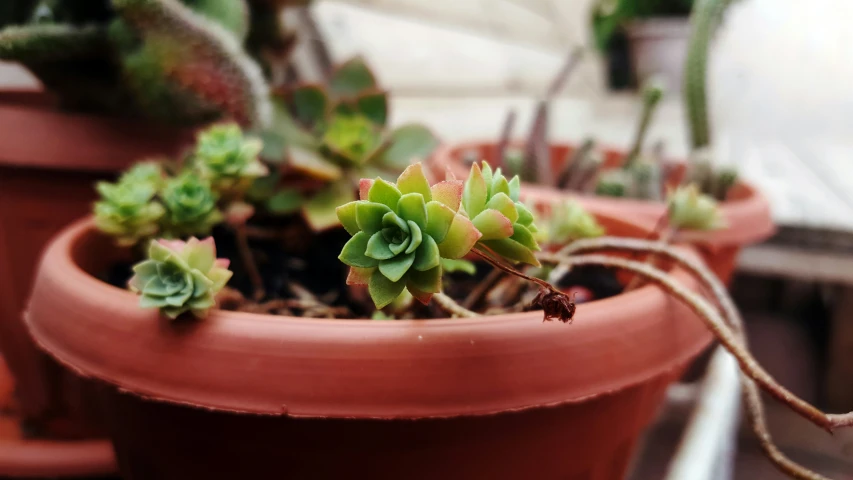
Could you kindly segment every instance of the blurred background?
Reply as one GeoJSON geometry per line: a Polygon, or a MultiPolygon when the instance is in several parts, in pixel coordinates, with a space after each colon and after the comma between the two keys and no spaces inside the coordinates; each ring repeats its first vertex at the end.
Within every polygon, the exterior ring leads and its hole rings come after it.
{"type": "MultiPolygon", "coordinates": [[[[803,397],[839,412],[853,409],[853,161],[853,48],[853,31],[847,26],[853,15],[853,3],[836,0],[740,0],[727,11],[713,47],[709,71],[710,104],[717,161],[736,166],[743,178],[759,187],[769,199],[780,231],[767,242],[744,250],[732,291],[747,316],[751,338],[759,359],[781,382],[803,397]]],[[[689,149],[679,81],[687,33],[684,1],[658,2],[668,5],[665,18],[615,26],[609,36],[596,29],[592,11],[597,8],[612,9],[625,2],[584,0],[320,0],[308,9],[314,26],[299,16],[285,19],[298,29],[301,40],[294,57],[303,79],[320,78],[314,55],[317,44],[325,45],[335,61],[361,54],[375,70],[381,84],[393,93],[393,123],[416,121],[428,124],[444,140],[496,139],[509,109],[518,112],[517,132],[527,132],[539,98],[543,97],[566,59],[580,46],[583,57],[552,105],[549,135],[553,140],[579,142],[592,135],[603,144],[625,147],[630,141],[640,106],[636,86],[648,72],[667,73],[667,93],[649,131],[649,142],[662,141],[666,155],[682,159],[689,149]]],[[[846,431],[831,438],[770,402],[769,416],[777,442],[797,460],[835,478],[853,478],[853,437],[846,431]]],[[[676,394],[638,459],[634,479],[662,479],[682,436],[691,409],[681,408],[676,394]]],[[[763,457],[745,426],[732,441],[731,471],[736,479],[782,479],[763,457]]],[[[17,65],[2,64],[0,86],[32,86],[38,81],[17,65]]]]}

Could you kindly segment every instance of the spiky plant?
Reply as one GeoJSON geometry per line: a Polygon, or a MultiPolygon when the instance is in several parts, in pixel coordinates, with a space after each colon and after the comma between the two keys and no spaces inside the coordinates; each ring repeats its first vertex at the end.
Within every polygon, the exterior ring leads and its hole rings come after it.
{"type": "Polygon", "coordinates": [[[18,11],[0,32],[0,59],[18,62],[26,66],[51,90],[55,91],[69,108],[143,117],[169,123],[192,124],[230,117],[244,125],[262,125],[269,121],[271,112],[267,97],[267,87],[259,67],[242,47],[248,28],[248,6],[243,0],[101,0],[43,0],[37,4],[28,2],[32,7],[26,16],[18,11]]]}
{"type": "Polygon", "coordinates": [[[411,124],[388,130],[388,93],[380,89],[373,73],[361,58],[354,58],[337,67],[325,86],[301,85],[282,93],[277,98],[277,119],[273,128],[263,134],[266,146],[263,157],[271,163],[285,163],[287,169],[320,186],[307,190],[279,190],[271,198],[285,208],[277,209],[273,203],[271,210],[287,214],[299,210],[313,229],[320,230],[339,225],[334,209],[339,205],[355,200],[359,177],[393,179],[413,161],[427,158],[438,144],[437,138],[424,126],[411,124]]]}

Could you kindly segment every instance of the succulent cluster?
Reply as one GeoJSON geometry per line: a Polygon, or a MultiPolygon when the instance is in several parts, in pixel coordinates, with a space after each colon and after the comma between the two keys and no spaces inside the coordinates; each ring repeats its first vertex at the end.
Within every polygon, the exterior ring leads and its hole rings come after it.
{"type": "Polygon", "coordinates": [[[228,269],[229,263],[228,259],[217,259],[215,246],[212,237],[201,241],[194,237],[185,242],[178,240],[152,240],[149,246],[146,259],[133,267],[134,274],[128,284],[131,290],[140,294],[140,306],[144,308],[157,308],[166,316],[173,319],[186,312],[191,312],[196,318],[204,318],[216,303],[215,296],[225,285],[233,274],[228,269]]]}
{"type": "Polygon", "coordinates": [[[0,59],[19,62],[28,68],[70,108],[144,117],[168,123],[193,124],[227,118],[245,125],[262,125],[269,121],[271,113],[267,85],[260,67],[244,48],[250,33],[250,7],[268,3],[243,0],[39,0],[14,0],[0,11],[0,59]]]}
{"type": "Polygon", "coordinates": [[[332,73],[326,86],[308,84],[300,85],[278,95],[274,100],[278,108],[274,127],[263,134],[266,147],[262,157],[272,163],[285,163],[288,170],[312,181],[310,190],[279,189],[275,192],[277,200],[286,199],[284,213],[299,210],[313,229],[322,230],[338,225],[335,207],[356,199],[359,177],[381,177],[392,180],[413,161],[427,158],[439,142],[427,128],[419,125],[404,125],[388,131],[388,94],[379,88],[374,75],[361,58],[354,58],[338,66],[332,73]]]}
{"type": "Polygon", "coordinates": [[[670,193],[667,200],[669,223],[672,228],[695,230],[711,230],[724,227],[725,223],[720,213],[717,202],[710,196],[702,193],[694,183],[684,187],[679,187],[670,193]]]}
{"type": "Polygon", "coordinates": [[[539,222],[543,225],[537,238],[541,243],[546,243],[550,245],[563,245],[575,240],[600,237],[605,234],[605,230],[599,223],[594,216],[585,210],[577,201],[563,201],[549,206],[545,222],[539,222]]]}
{"type": "Polygon", "coordinates": [[[176,174],[168,175],[160,161],[140,162],[122,175],[116,183],[98,182],[97,189],[101,197],[94,207],[95,221],[99,229],[115,237],[121,245],[133,245],[154,237],[178,238],[194,235],[208,235],[214,226],[226,219],[222,210],[232,208],[234,204],[243,205],[240,199],[256,178],[266,172],[266,167],[258,159],[259,144],[257,139],[245,137],[236,124],[213,125],[199,134],[197,145],[191,158],[176,174]]]}
{"type": "Polygon", "coordinates": [[[482,169],[477,165],[472,166],[471,176],[464,182],[451,178],[430,186],[419,162],[409,166],[393,184],[380,178],[361,180],[360,199],[337,207],[338,218],[351,237],[338,258],[351,268],[347,284],[366,285],[377,308],[388,306],[405,290],[423,303],[428,303],[433,294],[441,292],[442,284],[443,260],[461,259],[477,248],[496,253],[505,259],[539,265],[531,251],[540,249],[531,233],[536,231],[531,212],[518,200],[518,178],[509,181],[498,171],[493,172],[484,161],[482,169]]]}

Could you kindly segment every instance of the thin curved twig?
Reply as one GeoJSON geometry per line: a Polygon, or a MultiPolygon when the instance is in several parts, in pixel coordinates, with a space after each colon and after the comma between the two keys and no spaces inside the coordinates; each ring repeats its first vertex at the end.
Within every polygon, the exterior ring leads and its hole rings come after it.
{"type": "MultiPolygon", "coordinates": [[[[699,279],[717,301],[723,313],[724,320],[734,331],[746,347],[747,341],[742,319],[723,283],[700,261],[654,241],[611,237],[603,237],[594,239],[579,240],[563,248],[559,253],[567,255],[583,251],[602,249],[615,249],[635,252],[652,253],[664,256],[673,261],[699,279]]],[[[744,402],[748,420],[759,441],[761,448],[779,470],[795,478],[803,480],[828,480],[827,478],[792,461],[775,445],[768,427],[759,389],[755,382],[741,372],[744,402]]]]}
{"type": "Polygon", "coordinates": [[[737,359],[742,371],[755,381],[766,391],[812,422],[831,433],[834,428],[841,425],[835,424],[833,418],[795,395],[777,382],[754,358],[737,335],[727,326],[721,316],[706,299],[673,281],[668,274],[645,263],[603,255],[585,255],[570,257],[541,251],[537,256],[540,261],[559,264],[564,262],[571,265],[598,265],[615,267],[630,271],[652,280],[667,292],[683,302],[698,315],[726,349],[737,359]]]}

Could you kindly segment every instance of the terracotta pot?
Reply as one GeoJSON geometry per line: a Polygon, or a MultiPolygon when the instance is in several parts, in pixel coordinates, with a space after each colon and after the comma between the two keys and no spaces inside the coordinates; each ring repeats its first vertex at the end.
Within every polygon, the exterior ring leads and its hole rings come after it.
{"type": "Polygon", "coordinates": [[[115,472],[117,467],[110,442],[102,440],[86,440],[61,442],[29,438],[22,432],[20,418],[14,415],[15,405],[13,398],[13,379],[0,358],[0,477],[52,478],[72,476],[77,477],[104,475],[115,472]]]}
{"type": "Polygon", "coordinates": [[[21,315],[34,276],[36,264],[42,249],[51,236],[73,220],[90,212],[95,195],[93,185],[97,180],[110,179],[140,158],[175,153],[192,138],[190,132],[149,126],[118,119],[67,113],[57,110],[50,96],[37,91],[0,91],[0,130],[3,134],[0,144],[0,349],[16,379],[21,408],[25,417],[53,437],[89,436],[92,430],[69,418],[85,412],[74,412],[83,402],[68,401],[78,389],[73,379],[63,378],[60,369],[47,357],[37,351],[28,336],[21,320],[21,315]]]}
{"type": "MultiPolygon", "coordinates": [[[[653,285],[578,307],[573,324],[543,323],[541,311],[479,318],[412,321],[325,320],[216,311],[205,321],[172,325],[152,311],[139,309],[136,295],[104,283],[93,276],[127,255],[94,229],[90,220],[82,220],[59,234],[44,253],[26,321],[38,345],[65,366],[105,388],[100,389],[122,474],[135,479],[329,478],[424,479],[518,478],[612,480],[623,478],[638,438],[653,417],[669,385],[711,340],[710,332],[686,308],[653,285]]],[[[647,236],[647,228],[603,214],[599,219],[616,235],[647,236]]],[[[684,272],[673,273],[691,289],[697,286],[684,272]]]]}
{"type": "MultiPolygon", "coordinates": [[[[707,264],[721,280],[728,284],[735,270],[739,253],[744,246],[759,242],[771,236],[775,231],[767,199],[749,184],[739,182],[730,191],[727,199],[721,205],[722,214],[728,226],[722,229],[708,232],[684,232],[680,237],[697,247],[707,264]]],[[[565,193],[566,196],[575,198],[587,207],[628,217],[651,229],[666,215],[666,205],[662,202],[613,198],[565,193]]],[[[437,175],[449,169],[460,178],[466,178],[470,167],[463,165],[462,156],[471,151],[477,152],[480,158],[487,160],[493,165],[500,163],[497,157],[497,149],[494,142],[473,142],[441,147],[430,161],[432,169],[437,175]]],[[[574,147],[568,144],[555,144],[550,147],[551,163],[556,172],[561,168],[563,160],[569,158],[574,147]]],[[[622,164],[625,153],[615,149],[604,149],[605,166],[614,168],[622,164]]],[[[673,171],[670,183],[677,184],[684,170],[682,165],[673,171]]],[[[547,187],[535,185],[524,185],[528,191],[549,191],[547,187]]]]}

